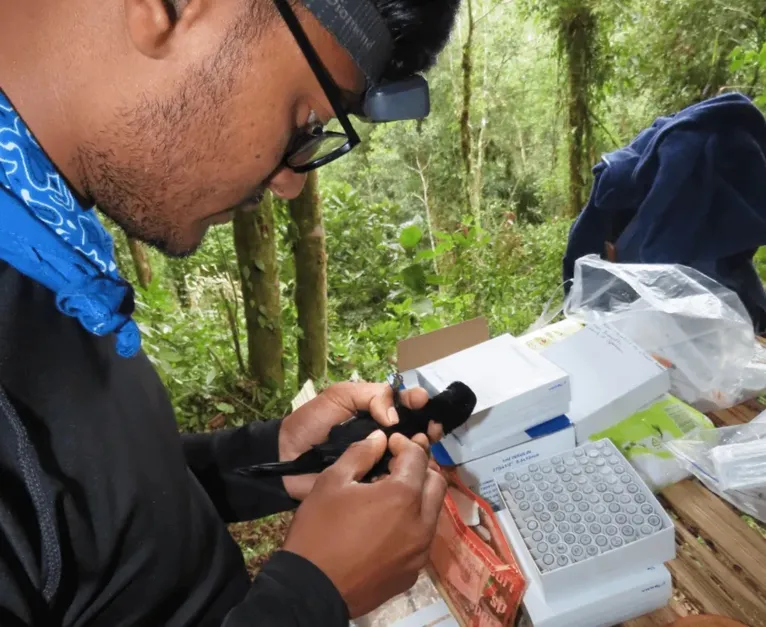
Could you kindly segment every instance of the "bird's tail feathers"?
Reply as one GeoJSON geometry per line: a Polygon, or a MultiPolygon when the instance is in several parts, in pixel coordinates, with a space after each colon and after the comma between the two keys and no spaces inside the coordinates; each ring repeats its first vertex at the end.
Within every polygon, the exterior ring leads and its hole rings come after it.
{"type": "Polygon", "coordinates": [[[286,476],[316,473],[321,471],[317,466],[316,456],[311,454],[315,451],[308,451],[293,461],[262,463],[237,469],[235,472],[241,475],[254,477],[281,476],[286,476]]]}

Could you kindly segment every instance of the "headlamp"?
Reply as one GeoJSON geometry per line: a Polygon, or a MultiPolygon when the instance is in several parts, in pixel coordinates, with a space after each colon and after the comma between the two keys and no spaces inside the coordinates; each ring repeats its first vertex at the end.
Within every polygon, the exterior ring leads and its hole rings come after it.
{"type": "Polygon", "coordinates": [[[367,122],[379,123],[421,119],[427,117],[430,111],[429,87],[425,78],[418,75],[395,81],[380,80],[392,58],[394,44],[390,31],[371,0],[303,0],[303,4],[346,50],[365,75],[368,87],[359,103],[349,112],[367,122]]]}

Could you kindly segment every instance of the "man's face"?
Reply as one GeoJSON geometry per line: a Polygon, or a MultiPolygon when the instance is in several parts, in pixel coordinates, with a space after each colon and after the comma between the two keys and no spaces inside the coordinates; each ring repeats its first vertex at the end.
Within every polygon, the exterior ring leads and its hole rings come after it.
{"type": "MultiPolygon", "coordinates": [[[[152,244],[173,256],[194,252],[210,226],[230,220],[237,204],[259,197],[267,187],[282,197],[296,197],[305,179],[280,165],[290,138],[312,118],[325,123],[333,117],[333,110],[290,32],[277,13],[260,31],[252,32],[259,18],[251,14],[251,0],[190,0],[182,5],[176,22],[163,21],[163,0],[125,0],[122,17],[125,38],[130,42],[122,65],[114,71],[121,79],[92,104],[93,128],[88,130],[88,140],[79,148],[77,163],[88,194],[102,210],[132,236],[152,244]]],[[[307,35],[339,87],[357,93],[363,84],[362,76],[349,56],[308,12],[297,11],[307,35]]]]}

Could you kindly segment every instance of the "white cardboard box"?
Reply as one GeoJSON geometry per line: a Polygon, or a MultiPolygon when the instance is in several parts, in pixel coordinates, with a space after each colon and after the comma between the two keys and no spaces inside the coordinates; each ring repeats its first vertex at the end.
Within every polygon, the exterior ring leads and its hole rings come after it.
{"type": "MultiPolygon", "coordinates": [[[[631,484],[637,487],[636,492],[642,494],[642,502],[648,504],[662,522],[657,530],[616,548],[611,548],[595,556],[563,566],[543,571],[538,567],[526,543],[522,532],[515,523],[509,509],[511,505],[501,490],[505,482],[498,482],[504,509],[509,515],[503,528],[518,558],[526,560],[530,567],[525,571],[529,579],[538,584],[545,599],[550,602],[587,589],[602,582],[670,561],[675,558],[676,553],[674,524],[650,490],[622,454],[611,441],[605,439],[579,447],[573,453],[588,458],[591,452],[606,451],[615,470],[631,484]]],[[[554,467],[561,466],[566,476],[569,467],[555,456],[517,470],[514,474],[522,474],[517,480],[523,485],[508,488],[508,492],[525,493],[530,482],[527,477],[537,473],[538,468],[548,465],[554,467]]],[[[593,479],[604,484],[604,491],[614,495],[615,486],[625,485],[621,480],[607,486],[605,480],[593,479]]],[[[609,501],[620,508],[616,512],[625,514],[619,500],[616,496],[609,501]]],[[[584,519],[584,510],[577,509],[577,513],[584,519]]],[[[573,457],[571,453],[564,453],[559,457],[573,457]]],[[[578,504],[586,503],[589,499],[581,498],[578,504]]],[[[626,495],[626,491],[620,487],[620,496],[626,495]]],[[[628,518],[638,512],[627,512],[628,518]]],[[[580,493],[572,494],[572,499],[580,493]]],[[[574,480],[566,479],[574,484],[574,480]]]]}
{"type": "Polygon", "coordinates": [[[413,587],[391,599],[368,614],[351,621],[350,627],[437,627],[459,627],[459,623],[454,617],[449,607],[434,584],[428,572],[424,569],[413,587]]]}
{"type": "Polygon", "coordinates": [[[565,319],[561,321],[527,333],[519,337],[519,340],[526,344],[531,349],[540,352],[552,344],[572,335],[583,328],[584,324],[571,319],[565,319]]]}
{"type": "MultiPolygon", "coordinates": [[[[515,419],[523,424],[534,423],[532,427],[517,432],[515,427],[505,430],[485,430],[481,436],[475,436],[472,442],[467,442],[462,428],[443,438],[443,444],[445,448],[456,463],[465,463],[481,459],[526,443],[538,436],[529,437],[529,433],[554,421],[562,419],[560,412],[563,406],[561,401],[517,410],[514,414],[515,419]]],[[[567,424],[573,424],[566,417],[567,424]]]]}
{"type": "MultiPolygon", "coordinates": [[[[547,433],[532,437],[525,433],[526,440],[510,448],[479,459],[458,465],[457,472],[459,477],[469,488],[487,501],[496,512],[503,508],[496,481],[503,478],[508,471],[537,459],[552,456],[574,448],[575,444],[575,436],[574,429],[566,418],[562,418],[551,421],[559,424],[550,426],[552,430],[547,433]]],[[[439,449],[437,445],[434,449],[434,457],[437,462],[450,466],[454,461],[444,448],[439,449]]]]}
{"type": "MultiPolygon", "coordinates": [[[[609,627],[650,613],[667,605],[672,595],[672,578],[666,567],[661,564],[633,571],[628,569],[622,576],[611,577],[585,588],[553,600],[546,599],[540,584],[530,573],[536,567],[527,554],[522,553],[516,556],[530,583],[523,600],[524,609],[534,627],[609,627]]],[[[505,510],[497,514],[499,523],[505,531],[514,524],[509,512],[505,510]]],[[[525,626],[524,618],[520,625],[525,626]]]]}
{"type": "Polygon", "coordinates": [[[567,372],[571,378],[572,400],[568,416],[575,426],[578,444],[585,442],[590,436],[603,430],[634,414],[645,405],[669,391],[670,379],[667,370],[631,340],[609,324],[593,324],[543,349],[541,354],[567,372]]]}
{"type": "Polygon", "coordinates": [[[539,594],[539,589],[533,584],[526,593],[524,601],[524,608],[529,615],[534,627],[608,627],[635,619],[665,607],[669,603],[672,593],[672,580],[669,570],[663,565],[658,565],[612,580],[590,589],[587,593],[569,597],[550,604],[539,594]]]}
{"type": "Polygon", "coordinates": [[[528,613],[534,627],[608,627],[635,619],[665,607],[669,603],[672,593],[672,580],[669,570],[663,565],[657,565],[635,573],[611,580],[591,589],[587,593],[569,597],[550,604],[541,596],[536,585],[531,585],[524,598],[524,608],[528,613]]]}
{"type": "Polygon", "coordinates": [[[516,434],[509,434],[505,436],[497,436],[488,446],[475,449],[462,446],[456,438],[449,436],[445,437],[440,443],[444,456],[449,459],[447,463],[458,465],[480,460],[498,453],[505,452],[561,430],[573,426],[567,416],[561,415],[516,434]]]}
{"type": "MultiPolygon", "coordinates": [[[[512,431],[505,434],[500,433],[490,434],[484,439],[477,442],[472,446],[463,445],[457,435],[451,434],[443,438],[440,443],[453,464],[457,465],[480,460],[498,453],[526,444],[531,441],[573,425],[566,415],[560,415],[517,433],[512,431]]],[[[547,415],[556,411],[560,407],[556,405],[550,409],[544,408],[536,408],[533,415],[547,415]]],[[[525,415],[520,412],[521,417],[525,415]]]]}
{"type": "Polygon", "coordinates": [[[437,627],[459,627],[459,623],[450,612],[449,608],[444,600],[440,600],[432,605],[421,609],[411,616],[402,619],[390,626],[392,627],[437,627]]]}
{"type": "Polygon", "coordinates": [[[465,424],[454,431],[452,437],[465,452],[467,459],[483,457],[507,447],[506,439],[519,435],[530,428],[567,413],[571,396],[567,373],[510,335],[505,334],[417,368],[420,384],[432,394],[442,392],[452,381],[462,381],[474,391],[477,397],[477,404],[473,414],[465,424]]]}

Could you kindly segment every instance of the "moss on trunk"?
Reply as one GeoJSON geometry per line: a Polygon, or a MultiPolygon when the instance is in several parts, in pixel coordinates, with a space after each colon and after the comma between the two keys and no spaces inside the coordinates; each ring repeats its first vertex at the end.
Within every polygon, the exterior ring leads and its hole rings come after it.
{"type": "Polygon", "coordinates": [[[299,386],[308,379],[316,381],[323,379],[327,371],[327,261],[325,247],[325,237],[322,220],[322,208],[319,194],[317,172],[311,172],[308,177],[306,185],[300,195],[288,204],[294,227],[293,250],[295,259],[296,279],[295,297],[300,331],[298,343],[299,367],[299,386]]]}
{"type": "Polygon", "coordinates": [[[234,218],[234,234],[235,246],[240,273],[248,340],[248,365],[251,375],[258,384],[274,389],[281,388],[284,381],[282,333],[278,267],[276,249],[276,238],[271,195],[267,194],[261,203],[242,206],[234,218]]]}

